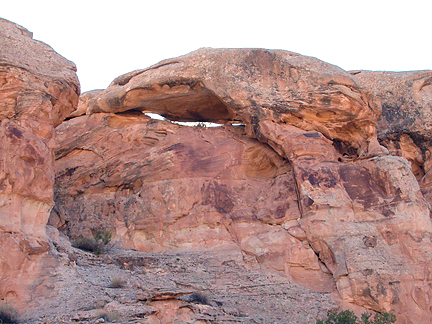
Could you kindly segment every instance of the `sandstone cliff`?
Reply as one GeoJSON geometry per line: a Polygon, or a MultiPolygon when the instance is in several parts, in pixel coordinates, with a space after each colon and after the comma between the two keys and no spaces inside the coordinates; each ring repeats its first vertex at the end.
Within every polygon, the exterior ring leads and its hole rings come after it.
{"type": "Polygon", "coordinates": [[[427,149],[428,129],[418,130],[426,121],[430,104],[430,72],[406,74],[350,73],[315,59],[284,51],[202,49],[182,57],[164,61],[147,69],[135,71],[118,78],[105,90],[92,93],[85,102],[87,116],[72,119],[58,127],[56,203],[52,220],[71,236],[103,226],[109,228],[125,246],[147,251],[161,251],[214,248],[218,246],[233,246],[242,252],[246,263],[251,260],[281,273],[307,287],[320,291],[331,291],[336,287],[341,300],[379,312],[390,311],[397,313],[401,323],[430,321],[430,288],[431,224],[428,205],[415,178],[421,180],[427,149]],[[225,123],[221,128],[188,128],[146,118],[143,113],[157,113],[173,121],[201,121],[225,123]],[[418,109],[417,124],[402,120],[392,123],[394,116],[407,116],[406,111],[414,104],[418,109]],[[377,79],[399,90],[392,92],[376,85],[377,79]],[[417,80],[415,85],[407,88],[405,78],[417,80]],[[411,103],[407,106],[398,104],[401,97],[411,103]],[[246,126],[229,126],[238,121],[246,126]],[[421,132],[423,137],[412,135],[421,132]],[[395,145],[401,148],[395,153],[395,145]]]}
{"type": "Polygon", "coordinates": [[[395,312],[399,323],[431,323],[432,226],[430,217],[431,189],[430,113],[432,106],[432,71],[398,73],[358,71],[348,72],[320,60],[285,51],[254,49],[204,49],[117,77],[107,89],[82,94],[78,103],[79,86],[73,65],[44,44],[33,40],[28,30],[0,19],[0,137],[0,196],[0,299],[31,307],[35,314],[26,314],[28,322],[96,322],[97,307],[118,312],[124,316],[117,321],[215,323],[311,322],[337,304],[358,310],[395,312]],[[113,248],[101,257],[72,248],[68,239],[94,235],[102,230],[113,234],[113,248]],[[212,301],[200,307],[180,295],[204,290],[212,301]],[[172,122],[210,122],[224,124],[219,127],[187,127],[172,122]],[[125,286],[116,291],[110,290],[109,277],[125,277],[125,286]],[[168,120],[153,120],[143,113],[158,113],[168,120]]]}
{"type": "Polygon", "coordinates": [[[7,299],[27,300],[30,287],[38,286],[35,279],[43,275],[46,253],[49,249],[45,229],[53,203],[54,165],[53,145],[54,135],[54,128],[58,125],[76,108],[79,94],[79,85],[74,64],[57,54],[52,48],[45,44],[32,39],[32,34],[25,29],[6,20],[0,19],[0,197],[0,292],[0,300],[7,299]]]}

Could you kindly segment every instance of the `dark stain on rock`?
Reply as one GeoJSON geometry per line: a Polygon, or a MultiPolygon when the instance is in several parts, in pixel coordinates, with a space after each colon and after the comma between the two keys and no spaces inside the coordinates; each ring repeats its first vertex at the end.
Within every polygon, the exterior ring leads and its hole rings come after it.
{"type": "Polygon", "coordinates": [[[219,213],[224,214],[230,213],[234,209],[234,204],[230,197],[231,194],[226,185],[217,183],[218,182],[214,181],[209,183],[204,184],[201,190],[203,198],[203,205],[210,205],[214,207],[219,213]]]}
{"type": "Polygon", "coordinates": [[[308,175],[307,179],[310,183],[311,185],[316,186],[331,188],[336,186],[338,181],[337,180],[333,173],[329,170],[322,168],[318,171],[310,171],[306,173],[308,175]]]}
{"type": "Polygon", "coordinates": [[[123,106],[124,98],[124,97],[119,98],[117,97],[113,97],[115,98],[110,98],[108,101],[108,106],[115,108],[123,106]]]}
{"type": "Polygon", "coordinates": [[[369,287],[367,288],[366,288],[362,290],[362,294],[363,296],[372,298],[371,291],[369,287]]]}
{"type": "Polygon", "coordinates": [[[332,145],[339,153],[345,156],[357,156],[357,150],[351,146],[344,142],[336,139],[333,139],[332,145]]]}
{"type": "Polygon", "coordinates": [[[304,133],[303,136],[310,138],[320,138],[322,135],[320,133],[316,132],[306,132],[308,133],[304,133]]]}
{"type": "Polygon", "coordinates": [[[325,106],[330,106],[331,104],[331,97],[327,96],[325,96],[321,98],[321,103],[325,106]]]}
{"type": "Polygon", "coordinates": [[[15,138],[22,139],[23,137],[23,133],[17,128],[13,126],[10,126],[8,129],[8,137],[10,137],[14,136],[15,138]]]}
{"type": "Polygon", "coordinates": [[[385,205],[380,206],[380,210],[382,214],[383,215],[388,218],[389,218],[395,215],[395,213],[390,205],[385,204],[385,205]]]}
{"type": "Polygon", "coordinates": [[[283,205],[281,205],[277,208],[274,214],[274,218],[276,219],[280,219],[284,217],[285,217],[286,212],[289,208],[289,203],[283,205]]]}
{"type": "Polygon", "coordinates": [[[75,171],[78,167],[75,167],[71,168],[67,169],[67,171],[63,174],[66,176],[71,177],[75,171]]]}
{"type": "Polygon", "coordinates": [[[373,182],[370,173],[365,169],[354,166],[343,165],[339,168],[339,172],[342,183],[347,193],[352,200],[362,204],[366,208],[370,208],[378,205],[379,201],[378,197],[381,195],[377,191],[377,186],[373,182]]]}
{"type": "Polygon", "coordinates": [[[363,269],[365,270],[361,270],[361,272],[364,276],[368,276],[373,275],[374,271],[373,269],[363,269]]]}
{"type": "Polygon", "coordinates": [[[370,172],[368,169],[350,165],[341,165],[339,169],[340,178],[345,189],[351,199],[352,200],[363,205],[365,209],[374,209],[386,217],[390,217],[394,215],[393,208],[394,205],[402,200],[401,195],[402,193],[400,189],[393,186],[392,181],[387,173],[383,172],[378,169],[373,169],[370,172]]]}
{"type": "Polygon", "coordinates": [[[163,149],[162,152],[174,151],[181,150],[185,147],[185,145],[181,143],[177,143],[175,144],[174,144],[163,149]]]}

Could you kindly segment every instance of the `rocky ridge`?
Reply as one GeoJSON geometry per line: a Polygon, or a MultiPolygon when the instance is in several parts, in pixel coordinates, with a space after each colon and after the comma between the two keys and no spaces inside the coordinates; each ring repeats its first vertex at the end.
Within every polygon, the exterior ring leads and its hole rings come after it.
{"type": "MultiPolygon", "coordinates": [[[[35,233],[40,233],[39,245],[19,243],[19,252],[43,257],[45,272],[23,275],[34,284],[12,289],[3,283],[1,299],[26,300],[37,312],[28,321],[98,322],[97,307],[123,314],[119,319],[147,323],[190,322],[201,323],[243,322],[248,323],[283,322],[297,323],[310,322],[336,306],[379,312],[390,311],[397,314],[399,323],[430,323],[431,270],[430,167],[430,111],[432,107],[432,71],[398,73],[358,71],[346,72],[335,66],[291,52],[257,49],[201,49],[181,57],[163,61],[149,68],[132,72],[116,78],[108,88],[83,94],[78,104],[76,76],[55,75],[58,84],[75,85],[54,95],[52,118],[41,137],[47,148],[46,155],[55,154],[55,164],[45,163],[44,170],[55,170],[56,180],[45,184],[45,215],[25,214],[26,222],[38,220],[35,233]],[[103,231],[112,233],[114,248],[97,258],[72,248],[66,237],[56,231],[54,227],[73,239],[103,231]],[[192,291],[205,291],[211,299],[210,305],[198,306],[188,297],[192,291]],[[127,286],[111,294],[107,282],[117,273],[126,280],[127,286]],[[88,309],[82,309],[83,293],[68,290],[73,285],[83,285],[93,298],[88,309]],[[221,127],[188,127],[173,122],[221,122],[221,127]],[[56,195],[49,222],[49,241],[44,234],[47,216],[52,204],[52,189],[56,195]],[[143,113],[158,113],[169,121],[152,120],[143,113]],[[235,296],[225,287],[228,282],[230,288],[241,286],[235,296]],[[48,296],[45,306],[36,300],[38,295],[48,296]],[[55,145],[52,139],[53,126],[57,126],[55,145]]],[[[11,234],[3,224],[3,235],[30,235],[23,227],[11,234]]],[[[11,28],[27,35],[21,27],[2,20],[7,33],[11,28]]],[[[31,164],[16,169],[38,174],[38,165],[31,164]]],[[[37,104],[21,110],[31,116],[37,104]]],[[[38,192],[39,180],[26,188],[38,192]]],[[[27,69],[32,73],[46,69],[33,63],[37,68],[27,69]]],[[[8,209],[2,220],[17,214],[8,209]]],[[[5,54],[5,66],[14,66],[5,54]]],[[[70,63],[63,61],[63,66],[71,72],[70,63]]]]}

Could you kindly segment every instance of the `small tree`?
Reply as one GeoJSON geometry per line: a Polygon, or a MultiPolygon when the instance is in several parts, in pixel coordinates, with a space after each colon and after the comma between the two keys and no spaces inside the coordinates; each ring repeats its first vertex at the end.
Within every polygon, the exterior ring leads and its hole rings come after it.
{"type": "Polygon", "coordinates": [[[351,310],[346,310],[338,313],[337,312],[329,314],[327,319],[323,320],[317,320],[316,324],[392,324],[396,322],[396,317],[394,314],[386,312],[384,313],[377,313],[372,317],[372,313],[363,313],[360,320],[351,310]]]}
{"type": "Polygon", "coordinates": [[[72,244],[75,247],[85,251],[91,252],[96,254],[100,254],[104,252],[106,245],[110,242],[112,235],[111,231],[104,230],[106,231],[97,231],[93,236],[89,236],[79,237],[74,240],[72,244]]]}

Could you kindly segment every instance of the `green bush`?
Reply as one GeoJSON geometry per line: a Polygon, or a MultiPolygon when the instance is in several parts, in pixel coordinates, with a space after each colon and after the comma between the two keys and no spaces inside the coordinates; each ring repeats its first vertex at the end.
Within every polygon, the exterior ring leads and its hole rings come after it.
{"type": "Polygon", "coordinates": [[[85,236],[87,237],[79,237],[73,241],[72,245],[77,248],[86,251],[91,252],[96,254],[100,254],[102,253],[104,249],[104,245],[102,242],[98,241],[93,237],[89,237],[85,236]]]}
{"type": "Polygon", "coordinates": [[[105,246],[106,245],[111,241],[112,235],[111,231],[105,230],[98,230],[94,235],[95,240],[102,242],[105,246]]]}
{"type": "Polygon", "coordinates": [[[4,324],[8,323],[13,324],[17,324],[19,323],[18,319],[18,315],[16,311],[10,306],[5,304],[1,304],[0,307],[0,323],[4,324]]]}
{"type": "Polygon", "coordinates": [[[73,241],[72,245],[75,247],[85,251],[91,252],[96,254],[100,254],[104,252],[107,244],[110,242],[112,235],[110,231],[98,231],[92,236],[78,237],[73,241]]]}
{"type": "Polygon", "coordinates": [[[388,324],[395,323],[396,321],[396,315],[395,315],[391,313],[386,312],[382,313],[379,313],[375,314],[373,321],[369,320],[370,315],[366,314],[367,313],[362,314],[362,321],[364,321],[360,323],[371,324],[388,324]]]}
{"type": "Polygon", "coordinates": [[[323,320],[317,320],[316,324],[391,324],[396,322],[396,317],[394,314],[385,312],[386,313],[375,314],[372,318],[372,314],[367,313],[363,313],[360,319],[350,310],[346,310],[338,313],[333,313],[329,314],[327,319],[323,320]]]}

